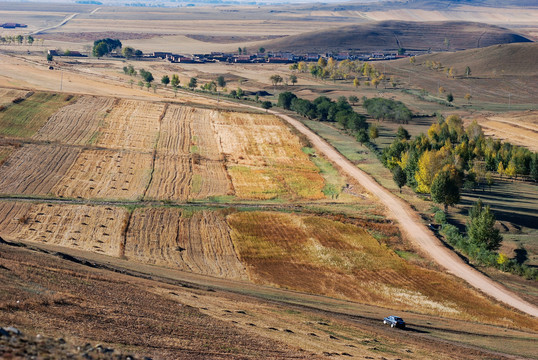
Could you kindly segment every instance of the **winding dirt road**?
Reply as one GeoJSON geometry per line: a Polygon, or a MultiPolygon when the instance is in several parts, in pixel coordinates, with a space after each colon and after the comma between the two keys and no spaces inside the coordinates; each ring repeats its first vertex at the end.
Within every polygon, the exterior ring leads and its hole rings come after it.
{"type": "Polygon", "coordinates": [[[325,141],[299,121],[276,111],[269,111],[273,114],[285,120],[310,140],[314,147],[337,165],[350,176],[355,179],[382,202],[388,210],[388,216],[398,222],[403,233],[419,248],[450,273],[465,280],[474,287],[502,302],[533,316],[538,318],[538,307],[523,300],[502,286],[471,267],[464,262],[453,252],[444,246],[422,223],[416,212],[411,209],[409,205],[380,185],[372,178],[354,165],[325,141]]]}

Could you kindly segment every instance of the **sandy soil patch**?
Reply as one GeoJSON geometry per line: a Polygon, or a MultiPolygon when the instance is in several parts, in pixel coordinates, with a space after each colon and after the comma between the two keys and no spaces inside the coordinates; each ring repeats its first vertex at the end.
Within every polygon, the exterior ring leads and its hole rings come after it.
{"type": "Polygon", "coordinates": [[[526,112],[508,113],[500,115],[485,116],[484,118],[479,118],[479,123],[484,129],[485,134],[496,138],[529,148],[530,150],[535,152],[538,151],[538,111],[528,111],[526,112]]]}
{"type": "Polygon", "coordinates": [[[0,193],[9,194],[42,195],[50,195],[54,186],[58,183],[77,158],[80,150],[66,147],[50,145],[41,145],[29,144],[20,148],[9,157],[0,168],[0,193]]]}
{"type": "Polygon", "coordinates": [[[239,260],[229,234],[230,230],[223,217],[216,212],[208,211],[190,211],[167,208],[149,208],[136,210],[133,215],[130,224],[125,249],[125,256],[144,262],[171,267],[192,272],[227,278],[240,279],[246,279],[246,274],[243,266],[239,260]]]}
{"type": "Polygon", "coordinates": [[[122,242],[122,230],[127,219],[127,210],[119,208],[79,205],[57,204],[33,204],[9,202],[0,202],[0,235],[9,240],[21,240],[53,244],[88,251],[104,253],[113,256],[119,256],[120,247],[122,242]]]}

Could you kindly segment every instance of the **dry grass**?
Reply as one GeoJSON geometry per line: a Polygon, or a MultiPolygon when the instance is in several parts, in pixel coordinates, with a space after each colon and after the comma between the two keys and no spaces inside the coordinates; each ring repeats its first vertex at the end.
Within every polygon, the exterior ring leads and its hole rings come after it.
{"type": "Polygon", "coordinates": [[[229,215],[228,221],[232,229],[232,238],[242,260],[248,267],[249,275],[255,282],[357,301],[368,304],[382,304],[393,309],[414,311],[476,321],[482,321],[507,325],[522,325],[527,321],[525,317],[508,311],[486,299],[475,291],[466,287],[459,281],[443,273],[422,268],[408,263],[372,237],[363,228],[318,217],[265,212],[246,212],[229,215]]]}

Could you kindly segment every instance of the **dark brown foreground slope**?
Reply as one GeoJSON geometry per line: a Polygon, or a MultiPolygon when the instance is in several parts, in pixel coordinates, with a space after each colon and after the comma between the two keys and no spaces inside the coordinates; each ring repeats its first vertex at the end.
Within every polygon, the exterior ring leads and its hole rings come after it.
{"type": "Polygon", "coordinates": [[[466,22],[418,22],[384,21],[382,22],[368,23],[323,30],[285,37],[266,42],[263,46],[267,49],[298,52],[321,52],[343,50],[368,51],[375,50],[396,50],[400,48],[411,50],[459,50],[483,47],[499,44],[519,42],[529,42],[532,41],[507,29],[482,23],[466,22]],[[449,41],[448,47],[444,39],[449,41]]]}

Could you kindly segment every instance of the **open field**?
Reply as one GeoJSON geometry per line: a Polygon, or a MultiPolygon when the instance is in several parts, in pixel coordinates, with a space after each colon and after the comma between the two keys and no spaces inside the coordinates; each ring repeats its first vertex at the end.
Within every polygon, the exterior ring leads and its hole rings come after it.
{"type": "Polygon", "coordinates": [[[531,151],[538,152],[538,111],[528,111],[526,112],[518,112],[484,116],[477,119],[480,125],[483,127],[485,135],[494,137],[513,144],[528,147],[531,151]]]}
{"type": "Polygon", "coordinates": [[[87,145],[98,130],[100,125],[108,111],[112,108],[114,102],[114,98],[101,98],[89,96],[82,96],[74,103],[63,107],[53,115],[49,119],[41,129],[33,137],[35,140],[57,142],[68,144],[87,145]]]}
{"type": "Polygon", "coordinates": [[[120,199],[135,200],[142,197],[149,181],[152,163],[152,154],[127,151],[97,150],[83,150],[73,164],[58,183],[51,191],[56,197],[81,198],[120,199]]]}
{"type": "Polygon", "coordinates": [[[239,198],[270,199],[282,196],[289,196],[300,199],[320,199],[324,197],[322,190],[324,186],[323,178],[316,167],[302,150],[303,145],[279,119],[273,116],[232,113],[223,113],[214,124],[219,140],[221,152],[226,156],[227,167],[233,183],[236,194],[239,198]]]}
{"type": "Polygon", "coordinates": [[[4,110],[0,111],[0,135],[14,137],[19,137],[24,138],[31,137],[37,130],[41,128],[51,115],[57,111],[61,107],[66,105],[75,100],[71,95],[39,92],[27,97],[19,97],[21,101],[10,105],[4,110]]]}
{"type": "Polygon", "coordinates": [[[23,99],[30,95],[29,91],[20,90],[5,88],[0,88],[0,106],[6,107],[10,105],[13,101],[14,100],[19,99],[23,99]]]}
{"type": "Polygon", "coordinates": [[[169,208],[145,208],[134,211],[126,237],[125,254],[127,258],[191,272],[226,278],[241,279],[247,279],[244,267],[239,260],[234,248],[224,216],[212,211],[191,211],[169,208]]]}
{"type": "Polygon", "coordinates": [[[118,256],[123,239],[123,228],[127,220],[127,211],[123,208],[79,205],[55,204],[37,204],[10,202],[0,202],[0,234],[4,239],[17,241],[21,240],[46,243],[90,251],[100,252],[112,256],[118,256]]]}
{"type": "Polygon", "coordinates": [[[29,144],[19,148],[11,154],[0,168],[2,175],[0,178],[0,193],[7,194],[44,195],[50,195],[54,186],[59,182],[77,158],[80,152],[78,149],[52,145],[39,145],[29,144]]]}
{"type": "Polygon", "coordinates": [[[504,316],[511,316],[507,323],[525,321],[517,315],[500,315],[504,310],[500,307],[491,305],[479,294],[462,286],[460,282],[441,273],[411,265],[381,244],[361,228],[317,217],[265,212],[246,212],[229,215],[228,221],[232,229],[232,238],[241,259],[247,266],[249,275],[256,283],[277,285],[286,288],[340,298],[359,299],[364,303],[371,304],[383,303],[393,309],[417,311],[451,317],[477,320],[481,319],[496,323],[504,316]]]}
{"type": "Polygon", "coordinates": [[[155,145],[159,131],[159,126],[160,118],[164,115],[165,107],[163,104],[126,100],[121,100],[105,118],[104,123],[99,129],[99,133],[94,145],[105,147],[125,150],[129,149],[145,151],[152,151],[155,145]]]}

